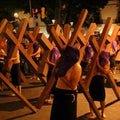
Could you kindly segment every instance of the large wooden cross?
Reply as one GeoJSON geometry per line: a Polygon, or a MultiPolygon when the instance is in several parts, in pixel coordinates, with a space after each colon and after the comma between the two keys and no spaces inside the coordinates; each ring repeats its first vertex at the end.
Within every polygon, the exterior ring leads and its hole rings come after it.
{"type": "MultiPolygon", "coordinates": [[[[108,18],[106,22],[105,26],[100,37],[99,41],[96,40],[94,36],[92,36],[91,41],[92,46],[94,51],[94,55],[93,59],[91,63],[91,67],[87,74],[85,79],[86,85],[86,89],[88,89],[91,82],[92,78],[94,75],[96,70],[97,62],[98,57],[105,44],[106,40],[108,40],[110,42],[115,38],[119,29],[119,28],[117,25],[115,28],[110,38],[110,35],[108,38],[108,33],[110,29],[112,23],[112,19],[110,18],[108,18]]],[[[118,99],[120,98],[120,93],[116,84],[113,77],[111,70],[110,69],[108,73],[106,73],[106,75],[108,78],[109,82],[110,82],[113,89],[118,99]]],[[[108,46],[108,51],[109,49],[109,44],[108,46]]]]}
{"type": "MultiPolygon", "coordinates": [[[[24,19],[22,20],[17,32],[16,31],[16,35],[14,35],[12,31],[14,29],[10,27],[14,27],[12,25],[10,26],[9,24],[9,27],[6,27],[3,32],[3,33],[5,37],[8,41],[13,39],[13,41],[14,45],[13,43],[10,47],[12,48],[8,51],[10,52],[7,54],[7,59],[6,66],[8,66],[8,60],[12,57],[14,57],[17,51],[17,50],[20,46],[21,42],[22,42],[24,33],[26,29],[27,23],[26,19],[24,19]],[[14,41],[15,39],[15,42],[14,41]]],[[[22,72],[21,70],[21,79],[25,82],[23,83],[28,83],[26,79],[26,78],[22,72]]]]}
{"type": "MultiPolygon", "coordinates": [[[[45,79],[43,80],[47,81],[46,78],[49,68],[49,64],[45,62],[49,56],[50,52],[53,48],[53,46],[52,42],[54,42],[54,43],[58,48],[60,50],[64,48],[64,47],[67,43],[67,41],[63,34],[64,34],[61,27],[57,24],[55,25],[53,25],[49,26],[50,33],[48,34],[50,34],[49,38],[45,38],[47,37],[42,33],[38,34],[37,38],[36,38],[37,40],[43,48],[44,50],[44,54],[42,55],[42,59],[39,66],[40,66],[40,74],[41,72],[44,76],[40,79],[45,79]]],[[[68,29],[68,26],[67,27],[68,29]]]]}
{"type": "Polygon", "coordinates": [[[21,94],[19,92],[13,85],[9,80],[10,79],[7,79],[0,71],[0,77],[2,80],[13,92],[25,103],[33,112],[37,112],[37,109],[34,107],[36,106],[34,106],[21,94]]]}
{"type": "MultiPolygon", "coordinates": [[[[4,34],[5,36],[5,38],[11,38],[13,41],[15,45],[11,47],[14,47],[10,49],[15,50],[15,51],[9,53],[12,53],[6,57],[9,57],[14,56],[15,52],[20,46],[18,45],[20,41],[21,42],[22,41],[22,37],[24,33],[26,24],[25,20],[23,23],[23,27],[21,27],[21,32],[19,31],[20,32],[18,36],[17,34],[18,38],[17,40],[16,36],[14,36],[11,30],[7,25],[8,21],[6,19],[2,19],[4,20],[1,22],[0,30],[0,34],[4,34]]],[[[24,101],[29,108],[34,112],[37,112],[37,110],[25,97],[21,94],[19,92],[13,85],[9,80],[7,77],[6,77],[1,73],[0,72],[0,77],[5,84],[17,95],[20,99],[24,101]]]]}
{"type": "MultiPolygon", "coordinates": [[[[28,52],[30,55],[32,46],[37,40],[39,43],[39,39],[41,42],[42,40],[41,36],[40,38],[39,35],[40,37],[39,30],[40,32],[40,27],[36,26],[33,31],[33,32],[26,31],[25,35],[30,42],[28,49],[27,53],[28,52]],[[39,38],[38,40],[38,36],[39,38]]],[[[35,69],[34,74],[35,72],[37,76],[41,78],[40,79],[44,82],[42,83],[46,84],[46,80],[44,79],[46,74],[45,75],[43,71],[42,71],[45,67],[44,65],[44,68],[41,64],[43,60],[41,60],[40,64],[38,66],[35,62],[37,68],[35,69]]],[[[47,48],[51,48],[51,45],[49,41],[46,41],[47,37],[44,42],[46,42],[46,44],[41,44],[41,45],[44,50],[44,48],[47,44],[47,48]]],[[[45,56],[46,54],[45,53],[47,52],[44,52],[43,56],[45,56]]],[[[30,63],[32,62],[30,61],[29,61],[30,63]]],[[[43,59],[44,57],[41,58],[43,59]]]]}
{"type": "MultiPolygon", "coordinates": [[[[86,42],[90,39],[89,38],[93,33],[96,27],[96,24],[93,23],[89,29],[87,34],[85,38],[81,32],[81,29],[84,21],[87,15],[87,11],[88,12],[85,8],[81,13],[78,21],[70,39],[71,40],[68,40],[67,44],[62,44],[64,43],[59,40],[61,40],[59,34],[58,35],[55,31],[55,29],[56,28],[52,27],[50,32],[51,32],[53,40],[55,40],[56,45],[59,44],[60,48],[60,49],[65,47],[67,45],[74,45],[75,41],[78,40],[80,40],[78,41],[84,45],[82,46],[87,46],[85,45],[89,42],[86,42]]],[[[38,101],[37,105],[39,105],[36,107],[41,108],[45,100],[49,94],[51,89],[54,84],[56,80],[53,78],[55,78],[54,75],[53,73],[50,79],[46,85],[39,98],[38,101]]],[[[85,84],[81,81],[80,80],[80,85],[82,86],[84,93],[84,94],[88,101],[91,105],[98,118],[101,119],[101,117],[91,97],[88,91],[89,90],[86,90],[85,84]]],[[[83,51],[85,47],[84,47],[80,49],[82,50],[80,51],[83,51]]],[[[64,39],[62,39],[63,41],[65,40],[66,43],[66,40],[64,39]]],[[[79,59],[82,59],[82,55],[81,58],[79,59]]]]}

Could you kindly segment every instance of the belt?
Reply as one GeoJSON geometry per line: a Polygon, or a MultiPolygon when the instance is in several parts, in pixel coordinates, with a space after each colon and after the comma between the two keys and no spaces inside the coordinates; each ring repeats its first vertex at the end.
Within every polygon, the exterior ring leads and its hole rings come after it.
{"type": "Polygon", "coordinates": [[[75,100],[75,94],[66,94],[64,95],[68,95],[73,97],[72,104],[75,100]]]}

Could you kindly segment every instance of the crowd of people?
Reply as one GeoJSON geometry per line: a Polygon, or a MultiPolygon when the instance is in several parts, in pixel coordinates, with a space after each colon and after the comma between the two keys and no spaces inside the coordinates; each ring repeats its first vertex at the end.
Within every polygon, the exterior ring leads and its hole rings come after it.
{"type": "MultiPolygon", "coordinates": [[[[76,92],[78,84],[81,79],[81,76],[85,74],[83,71],[88,71],[89,73],[89,67],[93,67],[89,65],[91,65],[92,59],[94,56],[94,52],[91,45],[89,44],[88,44],[85,49],[84,58],[83,56],[83,60],[80,65],[79,62],[79,60],[80,54],[78,49],[74,47],[70,46],[67,46],[61,55],[61,56],[56,65],[54,69],[53,74],[55,74],[55,77],[57,81],[55,86],[56,90],[55,88],[54,98],[52,106],[50,120],[61,120],[61,119],[65,120],[67,119],[72,120],[76,120],[77,118],[76,110],[77,96],[76,92]]],[[[116,57],[118,50],[119,52],[119,41],[118,39],[114,41],[113,41],[111,45],[111,49],[114,53],[114,60],[113,58],[111,62],[111,54],[109,50],[107,50],[107,46],[109,42],[106,41],[104,46],[99,55],[96,62],[97,62],[96,67],[95,73],[92,77],[92,79],[89,88],[89,93],[93,101],[97,101],[100,102],[101,109],[101,113],[100,114],[103,119],[106,118],[105,111],[105,100],[106,96],[105,87],[105,82],[107,78],[107,73],[111,71],[114,75],[113,69],[116,65],[115,60],[115,55],[116,57]]],[[[93,117],[93,113],[94,113],[91,106],[90,107],[90,112],[86,116],[90,118],[93,117]]]]}
{"type": "MultiPolygon", "coordinates": [[[[89,68],[91,64],[92,59],[94,55],[94,52],[91,45],[87,44],[85,49],[85,53],[80,53],[80,50],[75,46],[69,46],[71,45],[65,46],[67,47],[60,51],[59,50],[54,43],[52,51],[51,50],[47,59],[45,62],[49,65],[49,68],[48,73],[46,77],[48,82],[49,78],[50,80],[51,74],[54,74],[56,81],[51,91],[49,96],[51,100],[51,94],[54,94],[51,112],[50,120],[76,120],[77,118],[77,90],[80,79],[81,80],[83,73],[84,75],[87,70],[89,73],[89,68]],[[82,62],[80,64],[80,54],[84,55],[82,62]]],[[[110,70],[114,73],[115,73],[115,58],[119,49],[119,41],[118,39],[114,41],[113,41],[111,45],[111,49],[109,52],[106,48],[107,44],[106,42],[105,45],[102,51],[101,51],[97,60],[96,70],[94,75],[92,78],[89,88],[89,92],[91,97],[92,97],[93,101],[99,101],[101,106],[101,117],[104,118],[106,117],[104,112],[105,106],[105,98],[106,96],[105,89],[104,85],[106,77],[106,73],[110,70]]],[[[11,75],[11,81],[12,83],[21,94],[21,79],[20,74],[21,66],[20,52],[18,48],[14,56],[9,58],[7,61],[10,66],[8,71],[11,75]]],[[[38,42],[34,42],[32,48],[33,46],[33,51],[30,55],[33,59],[37,65],[39,64],[42,56],[41,55],[42,48],[41,48],[39,43],[38,42]]],[[[7,51],[9,52],[10,50],[6,50],[6,53],[1,47],[0,52],[0,72],[6,75],[4,70],[5,60],[7,56],[7,51]]],[[[93,116],[93,111],[91,105],[90,108],[90,112],[87,117],[89,117],[93,116]]],[[[3,90],[2,85],[2,80],[0,80],[0,90],[3,90]]],[[[29,67],[25,61],[26,68],[25,66],[24,71],[27,71],[28,67],[29,67]]],[[[9,44],[7,48],[8,49],[12,46],[12,42],[11,45],[8,41],[9,44]]],[[[34,75],[34,71],[32,76],[36,76],[38,75],[34,75]]],[[[26,46],[24,45],[25,49],[27,50],[26,46]]],[[[12,96],[16,96],[14,95],[12,94],[12,96]]]]}

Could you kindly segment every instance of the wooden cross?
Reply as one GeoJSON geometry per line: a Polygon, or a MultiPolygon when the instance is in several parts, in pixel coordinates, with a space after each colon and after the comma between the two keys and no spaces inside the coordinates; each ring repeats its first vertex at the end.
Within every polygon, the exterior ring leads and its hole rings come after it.
{"type": "MultiPolygon", "coordinates": [[[[30,44],[30,46],[28,48],[28,53],[32,53],[30,51],[32,47],[32,46],[37,40],[39,43],[39,39],[42,39],[40,37],[39,30],[40,32],[40,27],[36,26],[33,31],[33,33],[32,33],[28,31],[26,31],[25,35],[29,40],[32,44],[30,44]]],[[[36,63],[35,63],[38,69],[36,69],[35,73],[36,73],[39,78],[40,76],[40,79],[44,82],[42,83],[46,84],[46,80],[44,78],[46,74],[43,74],[45,73],[41,71],[44,69],[42,65],[41,64],[43,60],[42,60],[38,66],[36,63]]],[[[43,49],[45,45],[46,46],[47,43],[49,47],[50,43],[48,44],[47,40],[46,42],[47,37],[46,40],[45,38],[46,44],[43,45],[42,43],[41,45],[43,49]]],[[[45,56],[46,55],[45,52],[43,56],[45,56]]],[[[43,59],[44,57],[41,58],[43,59]]],[[[29,62],[31,62],[30,60],[29,62]]],[[[45,60],[44,61],[45,63],[45,60]]]]}
{"type": "Polygon", "coordinates": [[[61,33],[61,28],[58,24],[56,25],[52,25],[49,27],[50,31],[53,31],[49,33],[51,34],[50,35],[49,38],[45,38],[47,37],[42,33],[38,34],[37,38],[36,38],[39,43],[40,43],[44,50],[44,55],[43,53],[42,59],[40,63],[40,74],[41,72],[44,76],[40,79],[45,79],[43,80],[47,81],[46,78],[49,68],[49,64],[45,62],[47,59],[50,53],[50,52],[53,48],[52,42],[56,43],[55,44],[58,48],[60,50],[63,48],[64,44],[68,43],[65,41],[67,41],[62,32],[61,33]],[[52,33],[55,33],[53,36],[52,33]],[[57,32],[58,34],[58,35],[56,34],[57,32]]]}
{"type": "Polygon", "coordinates": [[[0,77],[7,86],[18,96],[21,100],[25,102],[25,103],[33,112],[37,112],[37,110],[25,97],[21,94],[19,92],[7,78],[0,72],[0,77]]]}
{"type": "Polygon", "coordinates": [[[54,42],[58,48],[60,50],[66,47],[67,43],[67,41],[65,37],[64,36],[64,32],[63,34],[62,29],[58,24],[56,27],[52,26],[50,28],[50,32],[51,38],[54,42]]]}
{"type": "Polygon", "coordinates": [[[47,81],[46,78],[49,68],[49,64],[45,62],[47,59],[50,53],[50,52],[53,48],[52,42],[54,42],[56,46],[57,46],[60,51],[64,46],[65,45],[67,44],[67,41],[63,34],[62,29],[57,23],[56,25],[52,25],[48,27],[50,28],[47,28],[51,31],[50,34],[49,38],[45,38],[47,37],[42,33],[39,33],[36,39],[40,44],[43,48],[44,49],[44,53],[42,57],[42,59],[40,63],[40,74],[41,72],[44,76],[40,79],[45,79],[43,80],[47,81]],[[53,32],[54,34],[54,35],[52,34],[53,32]]]}
{"type": "Polygon", "coordinates": [[[68,42],[70,35],[71,27],[73,27],[69,24],[65,24],[64,27],[63,32],[65,37],[67,41],[68,42]]]}
{"type": "MultiPolygon", "coordinates": [[[[22,43],[24,33],[26,29],[27,23],[28,22],[24,19],[23,19],[19,28],[18,29],[17,34],[16,32],[16,37],[12,32],[13,28],[10,28],[13,26],[6,27],[3,31],[3,33],[6,39],[7,38],[9,40],[15,39],[15,44],[14,41],[13,42],[14,44],[12,45],[10,50],[7,56],[7,59],[6,66],[8,66],[8,60],[12,57],[14,57],[17,51],[18,47],[20,47],[21,41],[22,43]]],[[[21,70],[21,79],[25,82],[23,83],[27,83],[27,81],[23,73],[22,72],[21,70]]]]}
{"type": "MultiPolygon", "coordinates": [[[[112,50],[111,46],[112,48],[112,43],[114,39],[115,41],[116,37],[119,37],[120,33],[119,29],[120,31],[120,27],[117,25],[115,25],[112,33],[111,35],[112,36],[108,35],[107,39],[110,43],[107,45],[107,49],[109,52],[111,48],[112,50]]],[[[120,60],[120,50],[119,52],[120,48],[117,49],[119,49],[117,54],[115,60],[118,61],[120,60]]]]}
{"type": "Polygon", "coordinates": [[[46,37],[43,33],[39,33],[41,34],[38,34],[37,39],[38,42],[40,43],[44,50],[44,55],[43,53],[42,57],[39,67],[40,65],[40,71],[38,71],[44,75],[41,79],[44,79],[42,80],[46,81],[47,84],[47,82],[46,77],[48,73],[49,67],[48,63],[46,61],[49,55],[51,50],[53,49],[53,45],[52,44],[49,40],[50,39],[46,38],[46,37]]]}
{"type": "MultiPolygon", "coordinates": [[[[33,112],[37,112],[37,110],[25,97],[21,94],[19,92],[7,78],[1,73],[0,72],[0,77],[5,84],[18,96],[21,100],[23,100],[26,104],[33,112]]],[[[14,44],[16,44],[17,45],[18,41],[20,41],[21,42],[22,41],[22,37],[24,32],[25,27],[24,27],[20,29],[24,31],[20,32],[20,37],[19,35],[18,40],[17,40],[16,36],[13,35],[9,28],[4,25],[6,25],[8,21],[5,19],[2,21],[1,27],[0,25],[0,30],[1,34],[3,34],[7,37],[5,38],[11,37],[9,38],[13,39],[14,44]]],[[[15,55],[11,53],[11,56],[13,56],[15,55]]],[[[26,24],[25,20],[23,24],[26,24]]],[[[17,49],[13,49],[11,50],[15,50],[17,49]]],[[[14,45],[13,47],[15,48],[14,45]]],[[[8,56],[10,57],[9,54],[8,56]]],[[[18,47],[19,47],[18,45],[17,48],[18,47]]]]}
{"type": "MultiPolygon", "coordinates": [[[[88,30],[87,34],[85,38],[84,37],[82,33],[81,31],[80,33],[80,28],[82,27],[83,21],[81,19],[81,15],[75,27],[75,30],[72,35],[69,42],[68,43],[69,45],[73,45],[76,39],[79,38],[78,41],[79,39],[81,44],[82,42],[82,47],[80,49],[80,53],[83,53],[87,44],[88,44],[88,41],[90,37],[93,33],[95,30],[96,26],[95,22],[94,24],[93,22],[88,30]],[[80,20],[82,21],[79,21],[80,20]]],[[[98,118],[101,120],[102,119],[98,111],[98,110],[95,105],[88,91],[87,89],[86,91],[86,87],[83,81],[80,80],[80,84],[83,90],[83,92],[87,100],[93,109],[93,110],[98,118]]],[[[83,58],[83,54],[81,54],[80,57],[80,63],[83,58]]],[[[85,20],[85,17],[84,18],[85,20]]]]}
{"type": "Polygon", "coordinates": [[[34,28],[33,32],[26,31],[25,34],[25,35],[30,42],[31,43],[33,44],[30,44],[27,51],[29,53],[31,53],[31,49],[34,42],[38,41],[36,39],[40,30],[40,28],[41,27],[37,26],[35,27],[34,28]]]}
{"type": "MultiPolygon", "coordinates": [[[[97,62],[97,58],[98,58],[101,51],[102,50],[106,40],[107,40],[108,34],[109,31],[112,23],[112,19],[110,18],[107,19],[107,20],[104,28],[99,41],[97,42],[95,38],[93,37],[92,36],[92,41],[91,41],[94,52],[93,62],[92,60],[91,64],[91,68],[86,76],[85,80],[86,84],[86,89],[88,89],[91,82],[92,78],[93,77],[96,70],[97,62]]],[[[115,82],[112,74],[110,70],[106,75],[108,78],[109,82],[110,82],[113,89],[118,99],[119,97],[120,99],[120,91],[119,93],[118,88],[115,82]]],[[[114,34],[115,36],[118,30],[118,28],[117,26],[115,30],[114,28],[113,36],[112,34],[111,39],[113,39],[115,37],[114,34]]]]}
{"type": "MultiPolygon", "coordinates": [[[[22,44],[20,44],[22,41],[19,41],[23,39],[23,34],[24,35],[26,28],[27,24],[25,25],[23,25],[24,29],[24,30],[25,31],[21,30],[21,35],[19,36],[22,36],[22,37],[17,40],[17,39],[12,32],[8,29],[5,30],[5,36],[13,41],[13,42],[18,48],[24,57],[29,63],[33,68],[35,71],[39,71],[39,67],[34,61],[24,48],[22,44]],[[20,46],[17,45],[19,44],[20,46]]],[[[30,36],[31,40],[35,41],[35,37],[37,36],[36,33],[33,33],[34,36],[32,36],[32,35],[28,33],[29,37],[30,35],[31,37],[30,36]]],[[[42,75],[43,77],[43,75],[39,73],[40,78],[42,75]]],[[[27,23],[27,21],[28,20],[24,19],[26,22],[27,23]]],[[[38,29],[36,30],[35,31],[35,32],[39,30],[38,29]]],[[[11,52],[12,54],[14,53],[12,52],[11,52]]],[[[23,23],[25,24],[25,22],[23,23]]]]}
{"type": "MultiPolygon", "coordinates": [[[[38,65],[39,69],[37,72],[43,75],[41,78],[41,80],[43,80],[46,84],[46,77],[48,72],[49,66],[45,61],[46,61],[49,54],[53,47],[53,45],[51,44],[53,40],[52,41],[53,37],[50,35],[49,39],[48,37],[47,39],[46,37],[43,33],[39,33],[39,28],[35,27],[34,31],[32,32],[34,33],[31,33],[27,31],[26,34],[25,34],[28,39],[34,43],[36,41],[38,41],[44,50],[44,54],[42,56],[42,61],[41,59],[40,63],[39,67],[38,65]]],[[[60,33],[60,29],[59,25],[56,25],[56,29],[55,26],[52,26],[52,30],[53,29],[55,28],[55,32],[59,33],[57,32],[59,32],[60,36],[62,37],[62,40],[64,36],[61,35],[63,33],[60,33]]],[[[60,45],[59,44],[55,45],[59,48],[60,48],[60,45]]],[[[64,41],[65,43],[65,39],[64,37],[64,41]]],[[[60,43],[60,40],[59,41],[60,43]]]]}
{"type": "MultiPolygon", "coordinates": [[[[70,45],[74,45],[74,43],[78,38],[81,44],[82,42],[85,46],[87,42],[87,41],[95,29],[96,25],[94,24],[91,25],[95,27],[90,27],[90,29],[85,39],[83,35],[80,31],[80,30],[85,19],[87,15],[87,10],[84,9],[81,13],[81,14],[75,28],[75,30],[72,34],[71,38],[68,42],[67,44],[70,45]],[[91,29],[92,32],[90,32],[91,29]],[[85,44],[84,42],[85,40],[85,44]]],[[[55,78],[53,73],[50,79],[46,85],[46,86],[42,92],[38,100],[38,108],[41,108],[47,96],[49,95],[50,91],[56,80],[55,79],[55,78]]],[[[88,101],[91,105],[98,118],[101,119],[101,117],[91,97],[88,91],[89,90],[86,90],[85,84],[81,81],[80,80],[80,85],[82,86],[84,93],[84,94],[88,101]]],[[[59,35],[57,35],[56,31],[55,33],[55,28],[52,27],[50,33],[51,31],[52,37],[55,41],[55,43],[60,45],[60,48],[65,48],[63,47],[67,45],[66,44],[64,45],[60,40],[59,35]]],[[[64,39],[63,40],[64,42],[64,39]]]]}

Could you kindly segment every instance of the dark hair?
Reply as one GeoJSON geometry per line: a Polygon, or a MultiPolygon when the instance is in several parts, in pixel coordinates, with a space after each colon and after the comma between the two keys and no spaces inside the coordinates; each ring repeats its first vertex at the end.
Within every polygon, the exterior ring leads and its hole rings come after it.
{"type": "Polygon", "coordinates": [[[110,54],[108,51],[104,50],[102,51],[101,52],[99,56],[99,62],[102,67],[103,67],[109,62],[110,54]]]}
{"type": "Polygon", "coordinates": [[[92,55],[92,50],[93,52],[91,45],[87,45],[85,49],[85,59],[87,60],[91,59],[92,55]]]}
{"type": "Polygon", "coordinates": [[[68,69],[72,66],[79,60],[80,54],[78,49],[71,46],[67,46],[62,52],[61,56],[56,66],[56,71],[57,69],[56,73],[56,77],[60,77],[65,75],[68,69]]]}
{"type": "Polygon", "coordinates": [[[33,45],[34,52],[36,52],[37,51],[39,47],[39,43],[37,42],[36,41],[33,45]]]}

